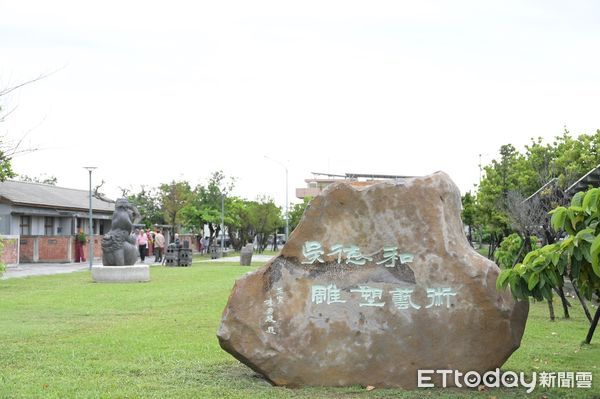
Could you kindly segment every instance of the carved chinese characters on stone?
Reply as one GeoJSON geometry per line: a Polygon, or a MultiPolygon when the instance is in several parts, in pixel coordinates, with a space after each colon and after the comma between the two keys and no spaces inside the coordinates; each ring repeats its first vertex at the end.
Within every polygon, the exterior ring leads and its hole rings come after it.
{"type": "MultiPolygon", "coordinates": [[[[416,305],[413,301],[411,296],[414,290],[411,288],[395,288],[394,290],[385,292],[381,289],[365,286],[359,286],[348,290],[349,293],[359,293],[362,301],[358,306],[384,306],[388,300],[398,309],[421,309],[422,305],[416,305]],[[389,294],[389,298],[381,299],[387,294],[389,294]]],[[[322,304],[345,303],[354,298],[349,295],[342,299],[342,290],[338,288],[334,283],[327,286],[319,285],[313,285],[311,291],[311,302],[315,304],[322,304]]],[[[446,287],[440,288],[427,288],[426,290],[429,301],[424,307],[426,309],[443,306],[450,309],[451,305],[450,298],[458,295],[452,288],[446,287]]]]}
{"type": "Polygon", "coordinates": [[[264,302],[264,306],[265,310],[263,319],[264,331],[269,334],[276,335],[277,331],[276,309],[283,304],[283,290],[281,287],[276,289],[274,295],[267,298],[264,302]]]}
{"type": "MultiPolygon", "coordinates": [[[[333,244],[330,252],[325,255],[332,256],[337,260],[337,263],[342,263],[356,265],[364,265],[368,262],[373,261],[374,256],[381,254],[383,259],[375,263],[389,267],[395,267],[398,261],[402,264],[407,264],[413,262],[413,255],[406,253],[398,254],[398,247],[384,247],[379,251],[365,255],[358,246],[354,245],[345,246],[341,244],[333,244]]],[[[322,256],[325,252],[323,246],[317,241],[308,241],[304,243],[302,254],[304,258],[302,264],[310,265],[317,263],[324,263],[322,256]]]]}
{"type": "Polygon", "coordinates": [[[223,348],[274,384],[289,386],[338,386],[353,385],[412,388],[417,385],[417,369],[478,371],[483,372],[499,367],[518,346],[523,333],[528,307],[526,302],[515,302],[509,292],[496,292],[495,283],[499,271],[496,265],[475,252],[467,243],[460,218],[460,192],[444,173],[429,176],[355,187],[350,183],[336,183],[312,200],[298,226],[291,234],[280,255],[261,268],[238,279],[223,314],[222,323],[217,335],[223,348]]]}

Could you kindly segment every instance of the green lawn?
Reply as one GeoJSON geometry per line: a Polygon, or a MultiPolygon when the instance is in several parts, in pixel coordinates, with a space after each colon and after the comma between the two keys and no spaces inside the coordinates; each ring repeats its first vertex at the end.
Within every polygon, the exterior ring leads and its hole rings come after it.
{"type": "MultiPolygon", "coordinates": [[[[40,397],[143,398],[387,398],[443,397],[452,398],[528,397],[523,388],[485,391],[448,389],[431,389],[410,392],[378,389],[369,392],[362,387],[289,389],[271,386],[246,367],[219,348],[215,334],[234,279],[255,268],[241,267],[232,263],[214,265],[197,263],[191,268],[152,267],[150,283],[121,285],[92,283],[87,272],[21,279],[0,280],[0,398],[40,397]]],[[[587,327],[582,314],[575,310],[573,320],[547,321],[546,307],[542,304],[533,304],[521,349],[514,354],[503,369],[515,371],[593,371],[593,390],[571,389],[536,390],[533,397],[591,397],[600,393],[600,331],[591,346],[579,347],[587,327]]]]}

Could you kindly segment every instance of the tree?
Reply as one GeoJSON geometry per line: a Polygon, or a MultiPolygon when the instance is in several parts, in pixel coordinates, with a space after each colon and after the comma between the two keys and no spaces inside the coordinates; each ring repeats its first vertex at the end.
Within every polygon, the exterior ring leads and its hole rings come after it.
{"type": "MultiPolygon", "coordinates": [[[[17,175],[12,168],[12,157],[16,154],[23,151],[34,151],[35,149],[20,150],[20,145],[23,138],[16,142],[12,142],[4,135],[0,133],[0,182],[6,181],[8,179],[16,177],[17,175]]],[[[46,77],[49,74],[42,74],[35,78],[7,88],[0,88],[0,123],[4,122],[7,116],[11,114],[14,110],[14,109],[7,111],[3,103],[7,95],[29,84],[33,83],[46,77]]],[[[0,260],[0,278],[5,270],[5,265],[0,260]]],[[[3,244],[0,239],[0,256],[3,251],[3,244]]],[[[56,178],[54,178],[54,184],[56,184],[56,178]]]]}
{"type": "Polygon", "coordinates": [[[48,176],[44,174],[38,177],[31,177],[27,175],[19,174],[20,175],[15,175],[20,181],[37,183],[50,185],[55,186],[58,182],[57,177],[53,176],[48,176]]]}
{"type": "Polygon", "coordinates": [[[161,208],[166,223],[172,225],[175,232],[179,231],[179,225],[183,222],[180,213],[190,202],[192,195],[191,189],[187,181],[174,181],[167,184],[161,184],[158,189],[158,196],[160,200],[161,208]]]}
{"type": "Polygon", "coordinates": [[[475,225],[477,208],[476,210],[476,198],[470,193],[472,192],[467,192],[461,199],[462,204],[462,208],[461,217],[464,224],[468,229],[468,234],[467,238],[471,246],[473,246],[473,226],[475,225]]]}
{"type": "Polygon", "coordinates": [[[305,211],[313,197],[305,197],[302,203],[293,204],[289,213],[289,225],[290,233],[296,228],[300,221],[305,211]]]}
{"type": "Polygon", "coordinates": [[[272,199],[267,197],[259,197],[258,201],[251,203],[249,210],[250,214],[249,217],[254,228],[254,231],[258,240],[259,252],[262,253],[266,248],[268,244],[269,235],[275,232],[275,240],[277,230],[284,225],[280,208],[276,206],[272,199]]]}
{"type": "Polygon", "coordinates": [[[595,167],[600,163],[600,130],[596,130],[595,134],[589,135],[585,134],[579,135],[576,139],[571,137],[569,131],[565,129],[563,135],[556,138],[553,144],[555,148],[555,157],[553,163],[553,172],[558,179],[560,187],[568,187],[590,170],[595,167]]]}
{"type": "MultiPolygon", "coordinates": [[[[523,239],[518,233],[512,233],[512,234],[504,238],[494,255],[496,263],[502,268],[513,268],[518,262],[520,253],[523,247],[523,239]]],[[[538,249],[537,241],[537,237],[531,235],[529,238],[530,243],[529,244],[530,248],[534,249],[538,249]]]]}
{"type": "MultiPolygon", "coordinates": [[[[209,229],[209,245],[212,245],[213,240],[219,235],[221,228],[221,221],[222,217],[221,208],[222,200],[225,206],[226,199],[234,186],[234,179],[226,177],[221,170],[212,173],[206,186],[199,185],[191,192],[190,201],[182,212],[183,219],[186,225],[193,230],[202,230],[205,223],[209,229]]],[[[227,209],[225,209],[225,217],[228,217],[227,209]]]]}
{"type": "MultiPolygon", "coordinates": [[[[547,206],[548,200],[556,190],[550,190],[549,194],[542,192],[525,200],[519,193],[513,192],[509,192],[506,200],[507,211],[512,227],[520,237],[521,246],[513,261],[512,267],[516,264],[523,261],[525,255],[537,247],[537,237],[545,237],[547,242],[553,243],[555,240],[553,235],[546,230],[550,230],[547,215],[550,210],[547,206]]],[[[565,295],[562,286],[555,289],[561,299],[565,318],[569,318],[569,308],[570,304],[565,295]]],[[[555,320],[553,302],[548,300],[548,306],[551,320],[555,320]]],[[[563,274],[558,277],[563,280],[563,274]]]]}
{"type": "Polygon", "coordinates": [[[147,189],[143,185],[138,193],[127,195],[128,200],[137,208],[142,218],[141,221],[146,227],[150,227],[156,224],[165,224],[165,218],[161,204],[161,197],[155,189],[147,189]]]}
{"type": "Polygon", "coordinates": [[[227,229],[232,247],[238,252],[247,243],[253,242],[256,235],[252,210],[256,205],[256,203],[252,201],[248,201],[237,197],[227,197],[225,202],[225,207],[227,211],[225,219],[225,225],[227,229]]]}
{"type": "Polygon", "coordinates": [[[500,147],[500,160],[493,160],[491,164],[485,167],[485,176],[480,183],[477,195],[477,218],[479,222],[490,236],[490,245],[488,253],[489,258],[493,258],[493,253],[503,237],[511,233],[509,217],[506,212],[506,201],[509,191],[515,191],[524,194],[530,191],[523,186],[529,184],[529,172],[523,155],[517,152],[514,146],[508,144],[500,147]]]}
{"type": "MultiPolygon", "coordinates": [[[[523,198],[527,198],[552,181],[540,194],[542,207],[546,212],[560,205],[564,205],[565,199],[564,190],[590,170],[600,163],[600,129],[591,135],[583,134],[574,139],[566,129],[563,135],[556,137],[552,143],[544,144],[541,138],[533,139],[522,154],[509,144],[500,147],[500,157],[485,167],[485,174],[478,188],[475,204],[475,221],[491,237],[488,255],[491,259],[496,246],[502,238],[514,231],[511,222],[509,206],[507,199],[509,192],[517,193],[523,198]]],[[[547,243],[553,242],[555,234],[551,231],[548,217],[545,216],[543,235],[547,243]]]]}
{"type": "MultiPolygon", "coordinates": [[[[0,181],[4,181],[10,178],[14,178],[18,175],[13,171],[11,162],[13,157],[18,153],[35,151],[35,148],[21,148],[21,144],[24,137],[16,141],[11,141],[4,135],[0,134],[0,181]]],[[[9,94],[18,90],[25,86],[34,83],[47,77],[55,72],[41,74],[34,78],[5,88],[0,88],[0,123],[4,122],[7,116],[8,116],[16,109],[14,108],[7,110],[3,103],[9,94]]]]}
{"type": "MultiPolygon", "coordinates": [[[[588,300],[592,300],[594,294],[600,301],[600,188],[595,188],[584,192],[577,193],[573,198],[569,207],[559,206],[551,212],[552,216],[551,221],[552,227],[556,232],[563,231],[568,235],[561,241],[546,245],[527,254],[521,263],[510,269],[504,269],[500,274],[497,281],[497,288],[502,289],[509,286],[513,296],[518,299],[524,299],[532,297],[538,300],[546,299],[551,302],[554,289],[562,288],[563,280],[561,276],[568,275],[577,293],[588,300]]],[[[586,337],[585,342],[590,343],[600,317],[600,307],[598,307],[592,320],[586,337]]]]}

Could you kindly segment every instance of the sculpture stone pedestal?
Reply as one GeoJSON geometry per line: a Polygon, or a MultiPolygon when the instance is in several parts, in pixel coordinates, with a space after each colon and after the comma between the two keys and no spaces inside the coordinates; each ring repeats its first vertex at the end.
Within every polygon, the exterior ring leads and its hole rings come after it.
{"type": "Polygon", "coordinates": [[[91,272],[93,281],[95,282],[118,283],[125,283],[146,282],[150,281],[149,265],[131,265],[129,266],[92,266],[91,272]]]}
{"type": "Polygon", "coordinates": [[[241,249],[240,256],[240,265],[243,266],[250,266],[251,264],[253,252],[253,245],[251,242],[241,249]]]}

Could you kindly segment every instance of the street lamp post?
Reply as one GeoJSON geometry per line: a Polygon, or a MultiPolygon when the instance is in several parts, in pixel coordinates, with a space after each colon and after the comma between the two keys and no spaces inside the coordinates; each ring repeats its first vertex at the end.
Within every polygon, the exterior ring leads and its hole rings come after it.
{"type": "Polygon", "coordinates": [[[224,193],[221,193],[221,242],[221,257],[225,256],[224,255],[224,193]]]}
{"type": "MultiPolygon", "coordinates": [[[[285,241],[287,242],[288,241],[289,233],[289,213],[288,209],[289,205],[288,196],[288,169],[286,165],[282,162],[272,158],[265,155],[265,158],[275,162],[282,166],[285,170],[285,220],[286,224],[285,229],[285,241]]],[[[275,240],[277,240],[277,237],[275,237],[275,240]]]]}
{"type": "Polygon", "coordinates": [[[89,238],[89,269],[91,270],[93,262],[93,243],[94,245],[93,234],[92,208],[92,171],[96,169],[97,167],[88,166],[83,168],[89,171],[89,235],[88,233],[89,238]]]}

